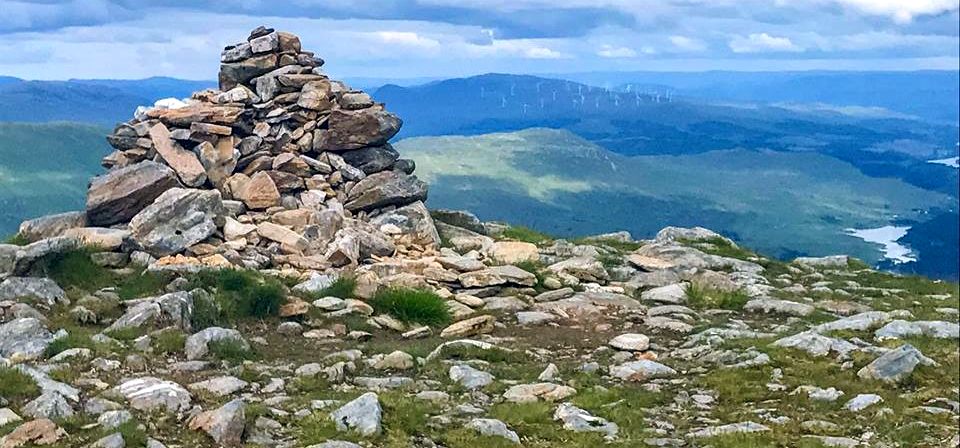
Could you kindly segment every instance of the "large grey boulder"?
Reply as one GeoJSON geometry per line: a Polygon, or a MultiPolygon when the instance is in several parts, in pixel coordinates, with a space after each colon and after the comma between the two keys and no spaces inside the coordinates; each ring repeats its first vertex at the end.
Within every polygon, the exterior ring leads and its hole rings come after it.
{"type": "Polygon", "coordinates": [[[331,413],[330,417],[335,423],[338,430],[343,431],[353,430],[365,436],[377,435],[381,432],[382,409],[379,402],[377,394],[372,392],[368,392],[353,400],[331,413]]]}
{"type": "Polygon", "coordinates": [[[925,356],[917,349],[909,344],[905,344],[884,354],[857,372],[858,376],[865,379],[873,379],[893,383],[899,382],[907,378],[915,369],[918,365],[931,366],[938,366],[935,361],[925,356]]]}
{"type": "Polygon", "coordinates": [[[7,277],[0,285],[0,301],[6,300],[19,301],[26,299],[49,307],[60,303],[69,304],[66,294],[53,280],[47,278],[27,277],[7,277]]]}
{"type": "Polygon", "coordinates": [[[68,229],[86,226],[87,220],[87,214],[83,211],[72,211],[63,213],[45,216],[22,222],[17,233],[28,241],[32,242],[47,238],[58,236],[68,229]]]}
{"type": "Polygon", "coordinates": [[[46,348],[54,339],[53,335],[41,321],[35,318],[19,318],[0,325],[0,357],[22,360],[36,359],[42,355],[46,348]]]}
{"type": "Polygon", "coordinates": [[[17,275],[23,275],[29,272],[36,262],[52,254],[60,253],[81,247],[81,243],[77,238],[69,236],[57,236],[59,237],[46,238],[24,246],[14,246],[12,265],[7,265],[11,261],[8,257],[12,254],[8,251],[2,251],[4,267],[4,271],[10,271],[17,275]]]}
{"type": "Polygon", "coordinates": [[[641,294],[641,300],[645,302],[651,302],[673,304],[680,304],[685,303],[687,299],[686,288],[685,284],[678,283],[665,286],[653,288],[649,290],[645,291],[641,294]]]}
{"type": "Polygon", "coordinates": [[[163,193],[150,205],[133,217],[130,223],[131,236],[144,250],[154,256],[159,257],[178,253],[212,235],[223,222],[224,210],[220,192],[216,190],[206,190],[173,188],[163,193]]]}
{"type": "Polygon", "coordinates": [[[245,426],[245,402],[241,399],[235,399],[217,409],[203,412],[192,418],[189,423],[189,427],[193,430],[200,430],[206,433],[220,446],[232,447],[241,445],[245,426]]]}
{"type": "Polygon", "coordinates": [[[249,349],[249,345],[238,330],[216,327],[209,327],[194,334],[188,337],[185,343],[185,352],[188,360],[195,360],[204,357],[209,351],[209,344],[214,342],[225,341],[231,341],[240,344],[244,349],[249,349]]]}
{"type": "Polygon", "coordinates": [[[314,136],[314,149],[320,151],[338,151],[353,150],[370,146],[379,146],[388,142],[399,130],[402,125],[400,118],[384,109],[381,104],[360,110],[350,110],[336,109],[331,112],[327,124],[327,129],[318,130],[314,136]]]}
{"type": "Polygon", "coordinates": [[[473,390],[482,388],[492,383],[495,377],[491,374],[474,368],[468,365],[455,365],[450,367],[449,372],[449,377],[452,381],[456,382],[468,390],[473,390]]]}
{"type": "Polygon", "coordinates": [[[955,339],[960,338],[960,325],[951,322],[941,321],[915,321],[895,320],[876,330],[874,335],[876,340],[897,339],[914,336],[924,336],[945,339],[955,339]]]}
{"type": "Polygon", "coordinates": [[[777,347],[794,349],[803,351],[813,356],[819,357],[826,356],[832,352],[837,353],[840,357],[845,356],[852,351],[857,350],[857,346],[843,339],[830,337],[822,335],[813,331],[807,331],[782,338],[775,341],[772,345],[777,347]]]}
{"type": "Polygon", "coordinates": [[[114,392],[125,398],[133,409],[149,412],[162,410],[171,413],[183,412],[190,409],[192,397],[188,391],[177,383],[153,377],[144,377],[125,381],[113,389],[114,392]]]}
{"type": "Polygon", "coordinates": [[[128,221],[145,207],[150,204],[167,189],[177,186],[176,174],[167,166],[151,161],[144,161],[139,163],[111,171],[92,180],[87,193],[86,212],[89,226],[107,226],[128,221]]]}
{"type": "Polygon", "coordinates": [[[67,400],[60,394],[53,391],[43,393],[38,397],[25,405],[22,411],[27,415],[37,418],[62,419],[73,416],[75,412],[73,408],[67,400]]]}
{"type": "Polygon", "coordinates": [[[122,316],[112,323],[104,332],[108,332],[131,328],[141,328],[149,326],[171,325],[189,331],[191,327],[191,321],[193,310],[193,292],[178,291],[173,293],[138,300],[131,305],[122,316]]]}
{"type": "Polygon", "coordinates": [[[393,171],[385,171],[368,176],[360,181],[350,190],[344,207],[351,211],[366,211],[393,205],[400,206],[427,199],[427,185],[415,176],[393,171]]]}

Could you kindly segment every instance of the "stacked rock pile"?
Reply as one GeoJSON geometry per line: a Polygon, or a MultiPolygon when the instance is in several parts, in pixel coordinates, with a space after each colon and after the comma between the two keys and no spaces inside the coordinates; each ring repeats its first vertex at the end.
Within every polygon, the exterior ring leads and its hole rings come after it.
{"type": "MultiPolygon", "coordinates": [[[[298,36],[260,26],[244,42],[226,47],[221,54],[220,89],[196,92],[186,101],[165,101],[152,108],[138,108],[133,119],[117,126],[107,140],[116,150],[102,160],[108,172],[91,180],[85,212],[58,215],[25,222],[20,235],[32,240],[64,236],[133,254],[142,262],[161,265],[228,265],[260,269],[284,266],[314,270],[360,264],[365,259],[401,254],[422,255],[438,247],[439,237],[424,203],[428,186],[413,175],[414,162],[402,159],[387,141],[399,131],[402,121],[368,96],[322,74],[323,60],[302,49],[298,36]]],[[[23,266],[38,254],[28,254],[14,262],[23,266]]]]}

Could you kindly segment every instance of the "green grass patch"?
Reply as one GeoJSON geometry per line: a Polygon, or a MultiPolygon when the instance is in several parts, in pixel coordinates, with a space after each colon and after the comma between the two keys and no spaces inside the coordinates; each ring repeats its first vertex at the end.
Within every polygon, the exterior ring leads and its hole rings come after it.
{"type": "MultiPolygon", "coordinates": [[[[374,446],[389,448],[411,447],[411,438],[427,433],[429,416],[439,412],[432,404],[406,396],[398,392],[385,392],[378,395],[383,410],[382,431],[379,435],[364,437],[353,431],[342,432],[338,431],[328,412],[316,412],[298,422],[297,438],[300,446],[307,446],[331,440],[342,440],[355,442],[368,441],[374,446]]],[[[345,402],[353,398],[337,397],[345,402]]]]}
{"type": "Polygon", "coordinates": [[[169,329],[156,333],[153,338],[152,345],[155,353],[166,355],[182,352],[184,349],[187,336],[185,333],[177,329],[169,329]]]}
{"type": "Polygon", "coordinates": [[[503,231],[501,235],[500,235],[502,239],[513,240],[538,244],[555,239],[553,237],[545,233],[523,226],[511,226],[503,231]]]}
{"type": "Polygon", "coordinates": [[[686,289],[687,305],[695,309],[714,309],[741,310],[749,299],[748,295],[742,291],[726,291],[698,286],[694,284],[689,284],[686,289]]]}
{"type": "Polygon", "coordinates": [[[131,341],[145,335],[148,329],[136,327],[130,327],[126,328],[117,329],[104,333],[108,336],[114,339],[121,341],[131,341]]]}
{"type": "Polygon", "coordinates": [[[197,330],[211,326],[223,325],[236,319],[247,317],[263,318],[277,315],[280,307],[286,300],[286,289],[281,281],[250,270],[223,269],[202,271],[191,278],[191,287],[205,289],[213,294],[212,300],[195,304],[193,323],[197,330]]]}
{"type": "Polygon", "coordinates": [[[600,254],[597,259],[604,267],[608,269],[620,266],[624,264],[623,256],[619,254],[600,254]]]}
{"type": "Polygon", "coordinates": [[[373,298],[370,303],[377,312],[389,314],[404,322],[414,322],[426,325],[437,326],[449,323],[452,317],[444,299],[432,292],[424,290],[405,288],[388,288],[380,291],[373,298]]]}
{"type": "Polygon", "coordinates": [[[16,233],[6,238],[3,242],[6,244],[10,244],[20,246],[25,246],[31,243],[26,237],[19,233],[16,233]]]}
{"type": "Polygon", "coordinates": [[[208,349],[210,354],[217,359],[224,360],[235,364],[239,364],[246,360],[252,360],[256,358],[255,353],[241,342],[233,339],[225,339],[223,340],[215,341],[208,343],[208,349]]]}
{"type": "Polygon", "coordinates": [[[719,256],[744,260],[749,260],[758,256],[756,253],[742,248],[734,244],[723,238],[717,237],[698,240],[680,239],[677,241],[683,244],[694,247],[706,253],[719,256]]]}
{"type": "Polygon", "coordinates": [[[34,265],[33,269],[52,279],[65,289],[78,289],[84,291],[92,291],[117,284],[118,276],[110,270],[94,263],[90,256],[92,249],[76,249],[50,255],[34,265]]]}
{"type": "Polygon", "coordinates": [[[39,395],[40,391],[39,388],[31,377],[13,368],[0,367],[0,396],[12,401],[24,401],[39,395]]]}
{"type": "Polygon", "coordinates": [[[329,286],[311,295],[316,298],[331,297],[335,297],[343,299],[353,298],[354,296],[357,284],[356,280],[352,277],[347,276],[343,276],[338,278],[329,286]]]}
{"type": "Polygon", "coordinates": [[[49,358],[69,349],[76,348],[85,348],[93,350],[95,347],[95,343],[90,339],[89,335],[73,333],[68,333],[66,336],[56,339],[48,345],[44,352],[45,357],[49,358]]]}
{"type": "Polygon", "coordinates": [[[164,292],[166,287],[172,279],[172,275],[165,273],[156,273],[145,270],[138,274],[124,277],[117,286],[117,293],[121,300],[127,300],[151,296],[158,295],[164,292]]]}
{"type": "Polygon", "coordinates": [[[603,246],[611,249],[621,254],[635,251],[643,246],[643,243],[632,241],[626,241],[610,238],[595,238],[588,237],[584,238],[578,238],[571,240],[572,243],[580,245],[586,245],[603,246]]]}

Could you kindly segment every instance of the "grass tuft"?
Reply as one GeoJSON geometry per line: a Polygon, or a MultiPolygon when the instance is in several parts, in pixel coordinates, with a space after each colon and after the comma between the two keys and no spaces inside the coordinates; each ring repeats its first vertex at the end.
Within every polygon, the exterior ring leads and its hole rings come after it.
{"type": "Polygon", "coordinates": [[[31,377],[13,368],[0,367],[0,396],[12,401],[16,401],[29,399],[39,394],[39,388],[31,377]]]}
{"type": "Polygon", "coordinates": [[[46,348],[44,354],[48,358],[54,356],[69,349],[76,348],[87,348],[91,350],[95,348],[95,344],[88,335],[85,335],[73,333],[68,333],[67,336],[53,340],[46,348]]]}
{"type": "Polygon", "coordinates": [[[31,241],[21,234],[17,233],[10,236],[4,240],[4,244],[10,244],[20,246],[24,246],[31,243],[31,241]]]}
{"type": "Polygon", "coordinates": [[[710,288],[701,287],[691,283],[686,289],[687,304],[692,308],[697,309],[713,309],[740,310],[749,300],[749,296],[741,290],[731,292],[710,288]]]}
{"type": "Polygon", "coordinates": [[[316,298],[331,297],[335,297],[343,299],[353,298],[356,290],[357,283],[355,279],[347,276],[343,276],[338,278],[329,286],[311,295],[316,298]]]}
{"type": "Polygon", "coordinates": [[[234,364],[239,364],[246,360],[251,360],[255,358],[254,353],[241,342],[233,339],[223,339],[225,340],[214,341],[208,344],[209,353],[218,359],[228,361],[234,364]]]}
{"type": "Polygon", "coordinates": [[[522,226],[512,226],[503,231],[500,238],[514,240],[538,244],[555,239],[552,236],[530,228],[522,226]]]}
{"type": "Polygon", "coordinates": [[[370,303],[377,312],[389,314],[404,322],[414,322],[426,325],[439,326],[450,322],[452,317],[444,299],[432,292],[423,290],[404,288],[387,288],[378,292],[370,303]]]}
{"type": "Polygon", "coordinates": [[[187,337],[185,333],[176,329],[168,329],[155,334],[153,341],[153,348],[156,353],[166,355],[180,352],[184,350],[185,342],[187,337]]]}
{"type": "Polygon", "coordinates": [[[286,301],[286,289],[279,280],[265,276],[255,271],[226,269],[213,271],[202,271],[191,278],[191,287],[200,288],[213,292],[213,300],[199,300],[195,305],[193,325],[198,329],[225,324],[237,318],[250,317],[263,318],[277,315],[281,306],[286,301]]]}
{"type": "Polygon", "coordinates": [[[717,237],[699,240],[680,239],[678,242],[694,247],[708,254],[743,260],[749,260],[757,257],[757,254],[731,243],[727,239],[717,237]]]}

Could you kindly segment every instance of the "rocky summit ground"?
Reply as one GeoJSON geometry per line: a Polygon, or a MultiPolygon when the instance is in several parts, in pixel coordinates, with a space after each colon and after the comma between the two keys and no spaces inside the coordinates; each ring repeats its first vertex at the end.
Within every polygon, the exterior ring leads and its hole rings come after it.
{"type": "Polygon", "coordinates": [[[427,186],[414,176],[415,165],[386,144],[402,125],[384,106],[321,73],[322,60],[303,50],[295,35],[259,27],[244,41],[223,50],[219,88],[139,110],[107,138],[117,150],[103,161],[108,171],[90,182],[86,210],[28,220],[0,255],[0,447],[82,447],[532,447],[957,447],[960,410],[959,285],[882,273],[845,256],[778,261],[761,256],[708,229],[665,228],[651,240],[635,240],[625,231],[567,241],[500,223],[481,222],[468,212],[426,209],[427,186]]]}

